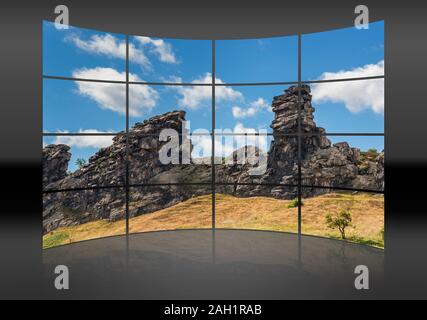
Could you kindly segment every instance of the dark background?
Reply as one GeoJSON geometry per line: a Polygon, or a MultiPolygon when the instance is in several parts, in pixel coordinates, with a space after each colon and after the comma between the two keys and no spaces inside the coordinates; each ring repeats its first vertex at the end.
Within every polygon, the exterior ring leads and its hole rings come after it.
{"type": "Polygon", "coordinates": [[[261,1],[254,3],[247,1],[220,2],[208,1],[136,1],[122,0],[111,3],[104,1],[2,1],[0,5],[1,76],[0,95],[0,170],[1,174],[0,219],[0,298],[42,298],[42,249],[41,156],[42,144],[41,133],[42,19],[55,20],[54,7],[63,3],[70,9],[70,25],[121,33],[129,33],[148,36],[202,39],[249,38],[322,31],[352,25],[354,20],[354,7],[360,3],[369,6],[371,21],[385,20],[385,52],[386,70],[385,125],[386,187],[385,251],[386,298],[427,298],[427,221],[425,205],[427,161],[427,107],[425,102],[427,54],[426,27],[427,4],[419,1],[366,1],[362,3],[354,1],[261,1]]]}

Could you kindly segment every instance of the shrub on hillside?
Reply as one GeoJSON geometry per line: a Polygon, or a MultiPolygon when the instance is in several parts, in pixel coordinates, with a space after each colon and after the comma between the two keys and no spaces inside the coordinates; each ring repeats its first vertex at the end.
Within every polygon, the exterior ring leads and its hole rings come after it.
{"type": "Polygon", "coordinates": [[[351,219],[351,214],[350,212],[346,210],[342,210],[338,215],[334,216],[330,215],[332,214],[327,214],[325,218],[326,218],[326,223],[329,228],[334,229],[338,229],[341,235],[342,239],[346,239],[345,229],[349,226],[351,225],[352,217],[351,219]]]}
{"type": "MultiPolygon", "coordinates": [[[[293,199],[290,203],[289,202],[288,208],[294,208],[298,207],[298,198],[293,199]]],[[[301,199],[301,206],[305,205],[304,204],[304,203],[301,199]]]]}

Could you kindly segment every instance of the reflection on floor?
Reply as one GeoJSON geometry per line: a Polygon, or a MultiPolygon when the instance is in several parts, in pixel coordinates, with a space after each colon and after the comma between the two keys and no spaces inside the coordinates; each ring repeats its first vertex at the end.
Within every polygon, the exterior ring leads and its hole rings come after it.
{"type": "Polygon", "coordinates": [[[57,264],[64,264],[70,268],[70,290],[61,293],[61,298],[80,298],[193,299],[274,299],[307,298],[377,298],[383,296],[384,250],[347,242],[309,236],[298,237],[294,234],[278,232],[232,230],[181,230],[173,231],[153,232],[113,237],[81,242],[49,249],[43,251],[44,271],[47,279],[45,291],[48,297],[58,297],[58,291],[53,287],[54,269],[57,264]],[[354,289],[354,268],[358,265],[365,265],[369,267],[370,283],[370,290],[360,291],[354,289]]]}

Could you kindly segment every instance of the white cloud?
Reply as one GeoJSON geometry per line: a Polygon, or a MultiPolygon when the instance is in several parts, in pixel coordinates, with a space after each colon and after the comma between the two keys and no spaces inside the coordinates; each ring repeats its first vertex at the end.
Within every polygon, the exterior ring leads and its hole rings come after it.
{"type": "MultiPolygon", "coordinates": [[[[75,34],[66,39],[76,45],[80,49],[87,52],[94,54],[107,56],[113,58],[125,59],[126,55],[126,42],[119,39],[110,34],[102,35],[95,35],[91,36],[88,40],[83,40],[75,34]]],[[[133,62],[138,64],[145,68],[150,68],[151,64],[149,60],[146,56],[143,50],[137,49],[131,42],[129,45],[129,59],[133,62]]]]}
{"type": "MultiPolygon", "coordinates": [[[[113,111],[121,114],[125,114],[126,91],[124,84],[90,82],[80,81],[76,81],[78,93],[91,99],[97,103],[100,108],[113,111]]],[[[150,86],[142,85],[130,85],[129,90],[129,112],[130,116],[141,116],[146,111],[148,111],[155,107],[159,97],[159,93],[150,86]]],[[[98,67],[90,69],[84,68],[73,71],[73,77],[82,78],[119,80],[123,79],[124,73],[111,68],[105,68],[98,67]]],[[[131,73],[129,76],[130,81],[144,81],[136,75],[131,73]]]]}
{"type": "MultiPolygon", "coordinates": [[[[53,144],[65,144],[71,147],[82,148],[92,147],[93,148],[101,148],[106,147],[112,144],[113,140],[113,136],[57,136],[53,142],[53,144]]],[[[107,133],[105,132],[94,129],[80,129],[77,133],[107,133]]],[[[68,133],[68,131],[63,131],[60,133],[68,133]]],[[[107,131],[110,132],[112,131],[107,131]]]]}
{"type": "Polygon", "coordinates": [[[256,108],[267,109],[271,106],[266,102],[266,100],[262,98],[258,98],[258,99],[252,102],[251,105],[252,106],[256,108]]]}
{"type": "Polygon", "coordinates": [[[172,45],[168,43],[161,39],[154,39],[147,37],[138,36],[134,38],[142,45],[145,46],[150,46],[153,53],[157,55],[160,61],[168,63],[178,63],[172,48],[172,45]]]}
{"type": "MultiPolygon", "coordinates": [[[[200,108],[203,103],[210,102],[212,98],[212,88],[208,86],[190,86],[188,87],[176,87],[176,89],[182,97],[178,101],[179,105],[193,110],[200,108]]],[[[215,88],[216,96],[216,101],[234,101],[243,98],[243,94],[238,91],[226,86],[219,86],[215,88]]],[[[210,73],[206,73],[205,75],[191,82],[193,83],[212,83],[212,76],[210,73]]],[[[219,84],[224,82],[220,79],[215,77],[215,82],[219,84]]]]}
{"type": "Polygon", "coordinates": [[[234,117],[239,119],[240,118],[252,117],[254,116],[262,110],[268,110],[270,106],[269,105],[263,98],[258,98],[258,99],[249,103],[249,107],[245,109],[238,106],[233,106],[232,109],[232,113],[234,117]]]}
{"type": "MultiPolygon", "coordinates": [[[[363,110],[369,109],[379,114],[383,114],[384,110],[384,79],[375,79],[371,80],[362,80],[341,82],[321,83],[312,85],[312,90],[313,102],[318,103],[332,102],[335,103],[344,103],[347,109],[353,113],[357,113],[363,110]]],[[[363,77],[375,76],[384,74],[384,61],[383,60],[375,64],[370,64],[347,71],[343,70],[335,73],[330,72],[326,72],[321,75],[320,80],[326,80],[363,77]]]]}

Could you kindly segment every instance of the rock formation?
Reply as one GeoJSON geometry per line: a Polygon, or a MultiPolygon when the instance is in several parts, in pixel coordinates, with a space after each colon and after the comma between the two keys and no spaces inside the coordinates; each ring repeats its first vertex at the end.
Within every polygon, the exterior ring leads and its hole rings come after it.
{"type": "MultiPolygon", "coordinates": [[[[159,150],[167,141],[159,141],[160,130],[168,128],[184,134],[180,139],[177,151],[181,159],[185,148],[191,147],[191,143],[185,143],[185,131],[182,126],[185,114],[184,110],[164,114],[134,125],[128,136],[130,181],[136,185],[145,183],[154,184],[169,183],[210,182],[211,170],[207,165],[184,165],[162,164],[159,159],[159,150]]],[[[65,158],[64,152],[69,150],[69,146],[59,145],[51,145],[44,148],[42,158],[50,160],[44,163],[44,190],[72,189],[89,187],[124,186],[126,174],[126,135],[123,131],[113,138],[113,142],[110,146],[101,149],[89,159],[88,163],[71,174],[65,175],[70,154],[65,158]],[[58,165],[58,173],[55,173],[55,165],[58,165]],[[51,150],[61,150],[55,153],[51,150]]],[[[124,205],[125,201],[124,188],[108,188],[95,190],[73,191],[58,193],[48,193],[43,196],[43,230],[47,232],[61,226],[74,225],[98,219],[106,219],[113,221],[125,218],[124,205]]],[[[149,194],[138,192],[138,187],[131,188],[131,200],[140,203],[138,208],[131,206],[130,215],[132,216],[157,210],[189,198],[193,195],[209,192],[211,188],[200,186],[193,188],[175,187],[166,188],[158,187],[150,187],[149,194]]]]}
{"type": "MultiPolygon", "coordinates": [[[[298,183],[298,136],[287,136],[301,131],[301,184],[308,186],[333,187],[350,187],[371,190],[378,190],[382,188],[383,174],[384,167],[383,162],[384,156],[382,152],[377,160],[373,161],[366,159],[366,164],[369,168],[368,172],[364,172],[359,168],[360,150],[356,148],[351,148],[347,142],[341,142],[332,145],[329,139],[325,135],[325,129],[316,126],[314,119],[314,109],[311,103],[310,87],[306,85],[301,87],[301,100],[300,104],[301,122],[298,130],[298,91],[297,87],[291,87],[281,96],[274,98],[272,108],[275,113],[275,118],[272,124],[274,138],[269,155],[269,174],[273,181],[289,185],[294,185],[298,183]]],[[[328,189],[321,189],[303,188],[303,196],[310,196],[322,192],[328,192],[328,189]]]]}
{"type": "Polygon", "coordinates": [[[59,144],[55,145],[53,144],[47,146],[43,148],[43,187],[44,187],[51,183],[62,180],[67,176],[68,163],[72,155],[68,152],[70,148],[69,146],[63,144],[59,144]]]}
{"type": "MultiPolygon", "coordinates": [[[[362,153],[359,149],[350,147],[347,142],[332,144],[324,134],[326,130],[316,126],[309,85],[300,88],[300,104],[298,105],[298,87],[292,86],[282,94],[273,98],[272,107],[275,116],[271,125],[274,139],[267,154],[252,145],[238,150],[215,166],[215,178],[218,183],[216,191],[245,197],[256,195],[262,195],[285,199],[291,199],[297,197],[298,171],[298,144],[300,146],[302,184],[307,186],[346,187],[375,190],[384,189],[384,153],[362,153]],[[236,159],[242,153],[246,154],[246,161],[240,164],[236,159]],[[254,175],[253,171],[259,169],[259,163],[265,163],[260,174],[254,175]],[[259,157],[263,159],[258,162],[250,160],[259,157]],[[301,131],[300,142],[298,136],[301,131]]],[[[192,146],[183,127],[185,111],[176,111],[153,117],[132,127],[128,134],[130,182],[134,185],[130,190],[129,212],[131,217],[159,210],[198,195],[211,193],[212,166],[192,163],[175,165],[171,164],[162,164],[159,160],[159,150],[167,141],[160,141],[158,136],[162,129],[168,128],[184,133],[179,138],[177,149],[180,159],[184,160],[185,151],[191,150],[192,146]],[[193,183],[185,186],[173,185],[177,183],[193,183]],[[150,184],[151,186],[137,186],[141,184],[150,184]],[[164,187],[156,184],[170,184],[164,187]]],[[[116,185],[124,186],[126,173],[126,135],[123,131],[115,137],[111,146],[101,149],[91,157],[86,165],[71,174],[66,174],[68,162],[70,158],[69,147],[64,145],[50,145],[43,149],[43,185],[45,189],[64,189],[116,185]]],[[[103,189],[44,194],[43,203],[44,207],[43,218],[44,233],[61,226],[74,225],[97,219],[106,219],[113,221],[124,218],[125,214],[124,207],[125,203],[124,188],[103,188],[103,189]]],[[[303,197],[327,192],[331,190],[303,187],[303,197]]]]}

